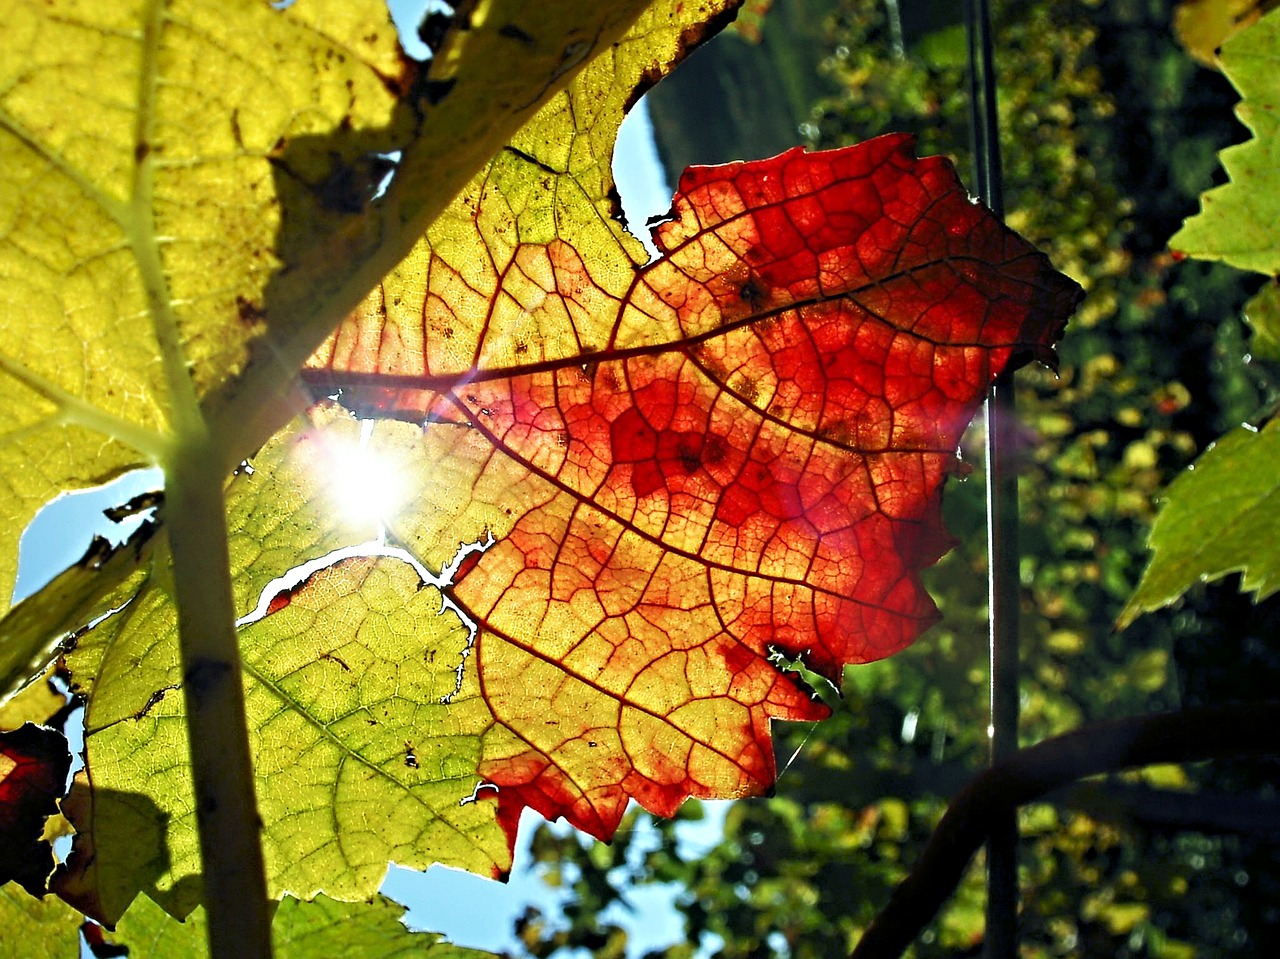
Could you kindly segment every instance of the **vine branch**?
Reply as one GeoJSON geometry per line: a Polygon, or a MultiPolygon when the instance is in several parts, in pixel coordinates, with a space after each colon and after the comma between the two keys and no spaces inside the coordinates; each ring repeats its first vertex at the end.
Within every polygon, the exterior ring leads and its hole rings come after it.
{"type": "Polygon", "coordinates": [[[167,468],[165,519],[172,549],[191,766],[195,798],[211,959],[270,959],[272,907],[267,894],[261,838],[261,823],[256,800],[231,580],[222,472],[208,464],[216,459],[210,439],[185,437],[167,468]]]}
{"type": "Polygon", "coordinates": [[[851,959],[885,959],[901,955],[955,889],[972,857],[989,835],[993,823],[1012,814],[1018,807],[1083,778],[1152,764],[1197,762],[1218,759],[1280,755],[1280,699],[1187,709],[1090,724],[1018,752],[983,771],[953,800],[915,866],[871,924],[851,954],[851,959]]]}

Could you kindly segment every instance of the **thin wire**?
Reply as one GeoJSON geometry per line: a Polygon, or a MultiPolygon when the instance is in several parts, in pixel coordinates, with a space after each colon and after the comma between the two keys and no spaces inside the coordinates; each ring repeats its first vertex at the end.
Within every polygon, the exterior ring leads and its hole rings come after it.
{"type": "MultiPolygon", "coordinates": [[[[1016,413],[1012,379],[1003,374],[990,389],[986,410],[986,439],[990,628],[990,759],[992,763],[1017,750],[1019,682],[1018,630],[1019,574],[1017,470],[1012,443],[1016,413]]],[[[1000,219],[1004,213],[993,43],[988,0],[966,0],[971,130],[978,196],[1000,219]]],[[[988,959],[1014,959],[1017,955],[1017,813],[1011,812],[994,823],[987,847],[988,866],[985,953],[988,959]]]]}
{"type": "Polygon", "coordinates": [[[782,779],[796,760],[818,726],[818,722],[813,722],[809,726],[803,739],[777,774],[775,781],[776,783],[781,782],[782,779]]]}

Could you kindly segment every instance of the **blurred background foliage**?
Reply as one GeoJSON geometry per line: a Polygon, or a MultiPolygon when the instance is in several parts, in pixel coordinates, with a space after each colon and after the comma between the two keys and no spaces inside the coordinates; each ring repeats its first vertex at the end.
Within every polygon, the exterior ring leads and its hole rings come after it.
{"type": "MultiPolygon", "coordinates": [[[[1061,345],[1061,370],[1019,373],[1025,468],[1022,478],[1022,736],[1027,744],[1093,720],[1269,693],[1280,675],[1276,603],[1252,607],[1229,580],[1116,633],[1111,624],[1140,576],[1159,491],[1224,429],[1260,417],[1277,399],[1277,368],[1252,356],[1240,309],[1261,283],[1226,267],[1172,260],[1165,242],[1221,175],[1215,152],[1247,135],[1231,114],[1237,95],[1207,63],[1216,40],[1195,33],[1229,5],[1233,24],[1253,15],[1249,0],[1085,0],[1008,0],[994,4],[1007,220],[1085,287],[1088,297],[1061,345]]],[[[647,824],[638,812],[611,847],[541,828],[533,848],[548,880],[572,889],[575,901],[563,918],[527,912],[517,931],[533,956],[581,946],[601,958],[626,955],[626,931],[610,917],[638,885],[676,883],[688,940],[660,956],[827,957],[846,953],[914,861],[948,801],[985,761],[988,693],[983,487],[978,474],[947,490],[946,513],[958,545],[928,576],[944,620],[902,655],[849,670],[832,719],[815,727],[775,726],[782,774],[774,798],[732,804],[716,842],[692,845],[682,824],[704,815],[695,801],[675,821],[647,824]]],[[[1022,811],[1022,955],[1029,957],[1105,956],[1170,959],[1280,955],[1280,806],[1275,763],[1156,768],[1077,785],[1022,811]]],[[[713,41],[649,97],[659,148],[673,183],[685,164],[770,155],[798,142],[832,148],[896,129],[916,133],[921,153],[949,153],[965,176],[970,168],[965,37],[960,5],[905,0],[754,0],[746,28],[713,41]]],[[[979,858],[948,907],[914,947],[919,957],[979,955],[982,941],[982,864],[979,858]]],[[[965,458],[980,468],[979,443],[967,440],[965,458]]]]}

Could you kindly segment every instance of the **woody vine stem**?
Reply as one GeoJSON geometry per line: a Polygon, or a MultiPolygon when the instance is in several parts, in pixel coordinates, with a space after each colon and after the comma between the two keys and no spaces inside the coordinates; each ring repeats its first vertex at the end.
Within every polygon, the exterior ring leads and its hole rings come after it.
{"type": "Polygon", "coordinates": [[[211,959],[269,959],[271,952],[269,907],[261,842],[261,824],[256,801],[231,581],[222,471],[210,468],[210,462],[220,462],[205,431],[195,437],[183,437],[166,466],[168,499],[165,519],[172,549],[187,725],[202,865],[203,892],[211,959]]]}

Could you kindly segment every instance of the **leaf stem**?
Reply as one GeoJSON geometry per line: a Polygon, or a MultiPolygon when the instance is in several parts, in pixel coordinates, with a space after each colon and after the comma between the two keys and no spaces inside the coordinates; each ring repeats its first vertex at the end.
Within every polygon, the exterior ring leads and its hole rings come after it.
{"type": "Polygon", "coordinates": [[[73,424],[94,430],[126,444],[157,462],[163,459],[169,447],[169,440],[161,433],[135,422],[108,413],[41,376],[19,362],[0,353],[0,370],[57,407],[57,412],[43,423],[73,424]]]}
{"type": "Polygon", "coordinates": [[[172,548],[190,755],[195,795],[211,959],[270,959],[270,913],[260,835],[261,823],[256,802],[231,581],[222,470],[218,467],[212,443],[204,432],[197,437],[184,436],[168,465],[166,522],[172,548]]]}

